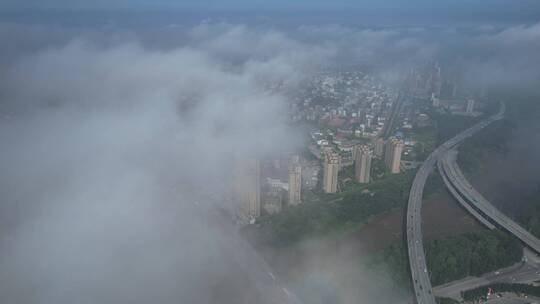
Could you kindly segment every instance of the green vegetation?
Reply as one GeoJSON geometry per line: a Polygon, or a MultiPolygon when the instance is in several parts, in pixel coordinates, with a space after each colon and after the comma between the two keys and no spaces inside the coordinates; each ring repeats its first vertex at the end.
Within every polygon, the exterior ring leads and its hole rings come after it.
{"type": "Polygon", "coordinates": [[[339,177],[341,184],[342,188],[346,182],[343,181],[347,181],[354,182],[355,176],[355,168],[354,163],[353,165],[347,166],[340,169],[339,173],[339,177]]]}
{"type": "MultiPolygon", "coordinates": [[[[341,196],[346,196],[350,194],[366,190],[377,193],[389,191],[387,192],[400,193],[398,194],[408,196],[408,192],[415,174],[414,170],[405,171],[398,174],[390,174],[385,167],[382,177],[376,178],[374,177],[370,183],[366,184],[360,184],[354,181],[345,185],[343,192],[336,195],[341,196]]],[[[380,169],[380,161],[377,165],[380,169]]]]}
{"type": "Polygon", "coordinates": [[[473,137],[466,139],[460,147],[458,157],[458,163],[466,175],[478,173],[482,167],[482,161],[487,153],[506,153],[508,148],[507,145],[509,140],[512,136],[513,131],[515,127],[513,123],[506,119],[500,121],[496,121],[473,137]]]}
{"type": "Polygon", "coordinates": [[[444,183],[440,174],[436,168],[428,177],[425,184],[424,189],[423,195],[424,199],[429,197],[434,194],[438,193],[445,189],[444,187],[444,183]]]}
{"type": "Polygon", "coordinates": [[[413,160],[422,161],[426,159],[429,155],[436,147],[438,143],[438,133],[436,128],[430,127],[424,127],[420,128],[416,128],[412,130],[403,130],[405,137],[417,142],[414,147],[413,150],[415,156],[413,160]]]}
{"type": "Polygon", "coordinates": [[[337,194],[309,193],[304,196],[305,203],[299,205],[286,208],[279,214],[261,217],[258,221],[258,230],[263,242],[278,246],[284,246],[291,245],[303,239],[326,236],[332,233],[347,231],[358,228],[365,223],[373,216],[394,208],[403,207],[406,203],[414,172],[404,172],[404,173],[388,175],[381,179],[365,185],[355,184],[345,191],[337,194]]]}
{"type": "MultiPolygon", "coordinates": [[[[506,234],[495,231],[486,231],[454,236],[439,240],[433,240],[425,242],[426,260],[432,283],[435,286],[471,275],[476,276],[508,266],[520,261],[522,254],[522,247],[518,241],[506,234]]],[[[410,283],[406,247],[402,244],[397,244],[389,247],[377,254],[377,258],[372,259],[374,263],[387,263],[393,271],[393,280],[405,287],[410,283]]]]}
{"type": "Polygon", "coordinates": [[[529,295],[533,296],[540,297],[540,286],[535,286],[524,284],[497,283],[496,283],[491,285],[477,288],[472,290],[466,291],[462,294],[465,301],[477,301],[481,299],[485,299],[488,292],[488,288],[492,288],[492,293],[513,292],[513,293],[529,295]]]}
{"type": "Polygon", "coordinates": [[[341,189],[345,192],[355,191],[367,189],[367,188],[371,189],[375,185],[380,182],[384,184],[389,181],[397,178],[401,178],[401,174],[394,175],[390,173],[383,160],[377,158],[373,158],[371,165],[371,182],[368,184],[360,184],[356,182],[355,177],[355,166],[353,165],[342,168],[339,173],[341,189]]]}
{"type": "Polygon", "coordinates": [[[525,227],[529,232],[538,237],[540,237],[540,184],[535,193],[532,194],[528,201],[529,205],[523,215],[521,216],[520,221],[525,227]]]}
{"type": "Polygon", "coordinates": [[[391,270],[390,275],[393,282],[400,287],[407,287],[411,286],[410,274],[408,260],[408,255],[406,247],[401,244],[394,244],[378,252],[374,252],[367,260],[372,269],[377,270],[386,265],[391,270]]]}
{"type": "Polygon", "coordinates": [[[295,207],[291,207],[276,215],[261,217],[258,223],[259,232],[263,242],[270,243],[275,246],[290,245],[308,237],[327,234],[339,228],[344,229],[347,221],[355,220],[349,217],[343,211],[347,208],[339,208],[335,203],[323,202],[319,201],[315,202],[305,203],[295,207]]]}
{"type": "Polygon", "coordinates": [[[377,180],[382,178],[386,175],[390,174],[389,170],[382,159],[374,158],[372,159],[371,168],[371,179],[373,180],[377,180]]]}
{"type": "Polygon", "coordinates": [[[457,236],[453,236],[445,239],[430,241],[425,245],[427,266],[431,273],[431,280],[434,285],[438,285],[471,275],[476,276],[519,262],[522,256],[522,248],[519,242],[514,238],[504,233],[496,231],[487,231],[482,233],[471,233],[457,236]]]}
{"type": "MultiPolygon", "coordinates": [[[[488,127],[482,130],[475,136],[466,140],[460,147],[460,152],[458,155],[458,163],[466,175],[472,175],[481,173],[488,155],[491,154],[507,154],[510,148],[510,142],[517,133],[522,132],[524,126],[537,126],[536,121],[540,112],[540,105],[535,102],[530,102],[528,98],[518,97],[507,104],[507,111],[504,119],[493,123],[488,127]]],[[[521,215],[516,218],[529,232],[540,238],[540,186],[537,191],[523,200],[522,206],[526,206],[520,211],[521,215]]]]}
{"type": "Polygon", "coordinates": [[[436,298],[437,303],[440,304],[459,304],[460,302],[450,298],[436,298]]]}
{"type": "Polygon", "coordinates": [[[525,125],[532,121],[536,121],[540,112],[540,105],[536,102],[530,102],[537,98],[526,95],[521,96],[512,91],[513,96],[505,96],[509,94],[504,93],[504,98],[512,101],[506,103],[506,108],[505,119],[493,123],[488,127],[482,130],[474,137],[466,139],[459,149],[458,162],[465,174],[470,175],[476,174],[482,171],[482,162],[489,153],[496,153],[503,154],[508,151],[508,143],[515,135],[518,125],[525,125]]]}
{"type": "Polygon", "coordinates": [[[482,119],[481,117],[475,117],[454,115],[442,114],[433,111],[430,115],[435,122],[436,126],[438,143],[437,142],[437,146],[443,143],[449,139],[456,135],[462,131],[470,127],[482,119]]]}
{"type": "Polygon", "coordinates": [[[410,130],[403,130],[405,137],[409,138],[417,142],[413,148],[413,156],[410,160],[424,161],[431,152],[438,146],[447,140],[479,121],[481,118],[477,117],[443,114],[432,110],[429,114],[435,125],[425,127],[417,128],[410,130]]]}

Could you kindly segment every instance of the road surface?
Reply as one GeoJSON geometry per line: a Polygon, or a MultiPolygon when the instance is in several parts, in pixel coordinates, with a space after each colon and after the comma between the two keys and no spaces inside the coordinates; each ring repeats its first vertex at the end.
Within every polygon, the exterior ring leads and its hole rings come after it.
{"type": "Polygon", "coordinates": [[[442,173],[441,175],[444,183],[448,190],[452,195],[460,204],[465,209],[476,219],[482,224],[492,231],[496,227],[487,219],[481,214],[472,207],[459,193],[453,186],[448,177],[443,173],[442,162],[438,161],[437,163],[438,171],[442,173]]]}
{"type": "Polygon", "coordinates": [[[390,115],[388,119],[385,123],[383,134],[383,138],[386,139],[389,137],[393,129],[393,125],[395,124],[396,118],[399,114],[406,95],[405,95],[402,91],[397,97],[395,102],[393,103],[390,115]]]}
{"type": "Polygon", "coordinates": [[[410,268],[414,291],[414,296],[418,304],[436,304],[435,297],[434,297],[425,259],[425,254],[423,244],[423,238],[421,226],[422,219],[421,213],[423,190],[427,179],[439,159],[446,154],[448,150],[474,134],[493,122],[502,118],[505,110],[504,104],[501,104],[501,109],[498,113],[478,123],[454,137],[435,149],[424,162],[418,171],[415,177],[410,191],[407,209],[406,228],[407,243],[410,268]]]}
{"type": "Polygon", "coordinates": [[[536,255],[529,250],[525,248],[525,261],[520,262],[512,266],[497,270],[497,271],[487,273],[479,277],[469,277],[459,280],[451,282],[435,287],[433,292],[436,296],[441,297],[453,298],[457,300],[461,300],[461,293],[465,291],[484,286],[488,286],[495,283],[529,283],[540,280],[540,264],[536,255]]]}
{"type": "Polygon", "coordinates": [[[460,198],[465,200],[482,215],[500,227],[506,230],[519,239],[536,253],[540,253],[540,240],[534,236],[510,218],[504,214],[495,207],[477,191],[471,185],[464,176],[456,162],[456,150],[451,150],[443,157],[439,161],[443,170],[442,173],[450,183],[450,187],[456,190],[452,193],[456,198],[460,198]]]}

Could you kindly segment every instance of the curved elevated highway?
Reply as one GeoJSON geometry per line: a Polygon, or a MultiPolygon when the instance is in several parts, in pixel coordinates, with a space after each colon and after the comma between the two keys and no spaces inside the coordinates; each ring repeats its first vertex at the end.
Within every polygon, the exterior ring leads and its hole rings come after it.
{"type": "Polygon", "coordinates": [[[464,176],[457,164],[456,159],[457,150],[450,151],[442,158],[439,161],[443,170],[442,172],[449,181],[452,187],[457,194],[456,198],[459,197],[466,200],[473,208],[498,226],[506,230],[519,239],[536,253],[540,253],[540,240],[534,236],[510,218],[501,212],[495,207],[476,190],[471,185],[464,176]]]}
{"type": "Polygon", "coordinates": [[[524,248],[524,257],[522,261],[511,266],[496,270],[496,271],[486,273],[481,276],[477,277],[472,276],[444,284],[434,287],[434,292],[436,296],[450,298],[460,301],[462,300],[462,292],[476,288],[496,283],[512,283],[529,284],[537,281],[540,277],[540,260],[536,254],[527,248],[524,248]]]}
{"type": "Polygon", "coordinates": [[[444,183],[448,190],[461,205],[463,207],[475,218],[481,223],[485,226],[491,230],[495,229],[496,227],[478,211],[468,203],[466,199],[461,196],[459,192],[455,189],[447,175],[443,173],[443,168],[441,158],[437,163],[438,170],[441,174],[444,183]]]}
{"type": "Polygon", "coordinates": [[[455,146],[465,139],[471,136],[491,123],[502,118],[505,110],[504,104],[501,104],[500,112],[495,115],[478,123],[449,140],[433,151],[424,162],[418,171],[415,177],[410,191],[407,209],[406,226],[407,231],[406,235],[410,268],[414,291],[414,296],[417,304],[435,304],[436,302],[432,291],[432,287],[426,265],[421,224],[421,212],[423,191],[426,180],[433,169],[438,160],[446,154],[448,150],[455,146]]]}

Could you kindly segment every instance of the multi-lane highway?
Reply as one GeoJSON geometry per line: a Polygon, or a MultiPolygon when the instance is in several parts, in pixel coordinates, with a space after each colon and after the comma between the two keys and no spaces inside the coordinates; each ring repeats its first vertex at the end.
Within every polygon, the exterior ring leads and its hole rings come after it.
{"type": "Polygon", "coordinates": [[[452,282],[441,286],[434,287],[434,294],[439,297],[453,298],[460,301],[462,292],[484,286],[488,286],[495,283],[528,283],[536,281],[540,278],[540,268],[536,265],[525,264],[523,263],[520,265],[494,272],[488,273],[480,277],[469,277],[456,282],[452,282]]]}
{"type": "Polygon", "coordinates": [[[506,230],[519,239],[536,253],[540,253],[540,240],[535,237],[530,233],[495,207],[477,191],[471,185],[464,176],[457,164],[455,159],[456,151],[450,151],[442,158],[439,161],[443,170],[442,172],[450,183],[450,189],[453,188],[455,197],[464,199],[476,210],[485,217],[500,227],[506,230]]]}
{"type": "Polygon", "coordinates": [[[397,97],[395,101],[392,106],[390,115],[384,126],[383,133],[383,138],[385,139],[389,137],[394,127],[395,122],[397,117],[401,111],[402,106],[405,100],[406,96],[402,91],[397,97]]]}
{"type": "Polygon", "coordinates": [[[439,160],[437,163],[438,170],[441,174],[443,181],[448,190],[460,204],[463,208],[467,210],[470,214],[486,227],[491,230],[495,229],[495,226],[487,219],[481,214],[472,207],[459,193],[453,186],[451,182],[447,176],[443,172],[442,162],[439,160]]]}
{"type": "Polygon", "coordinates": [[[479,277],[469,277],[459,280],[451,282],[435,287],[433,292],[436,296],[441,297],[453,298],[457,300],[461,300],[461,293],[465,291],[484,286],[488,286],[495,283],[530,283],[540,279],[540,265],[536,255],[528,250],[525,250],[525,257],[530,257],[510,267],[487,273],[479,277]]]}
{"type": "Polygon", "coordinates": [[[501,104],[500,112],[495,115],[478,123],[449,140],[434,150],[424,162],[418,171],[415,177],[410,191],[407,209],[406,228],[407,243],[410,268],[416,302],[420,304],[436,304],[435,297],[434,297],[425,259],[425,254],[423,246],[423,238],[421,226],[422,222],[421,215],[422,199],[424,186],[427,179],[439,159],[446,154],[447,151],[465,139],[471,136],[491,123],[502,118],[505,110],[504,104],[501,104]]]}
{"type": "Polygon", "coordinates": [[[420,168],[416,175],[412,185],[409,197],[409,201],[407,211],[407,239],[408,253],[415,298],[417,303],[436,304],[435,299],[432,293],[432,288],[427,268],[423,246],[423,240],[421,226],[421,209],[423,189],[428,176],[432,170],[440,152],[438,147],[428,158],[420,168]]]}

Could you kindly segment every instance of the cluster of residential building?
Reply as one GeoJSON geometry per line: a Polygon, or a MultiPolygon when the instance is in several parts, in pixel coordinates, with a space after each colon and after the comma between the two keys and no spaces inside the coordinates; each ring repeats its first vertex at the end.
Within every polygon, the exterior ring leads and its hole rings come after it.
{"type": "Polygon", "coordinates": [[[340,135],[346,137],[354,136],[374,138],[379,134],[390,112],[392,104],[397,97],[397,93],[389,87],[384,85],[373,77],[367,74],[358,71],[350,72],[338,72],[334,71],[319,74],[295,98],[295,102],[291,105],[291,117],[293,121],[301,121],[314,122],[335,128],[340,135]]]}
{"type": "MultiPolygon", "coordinates": [[[[436,63],[421,69],[411,70],[405,81],[405,86],[399,98],[396,91],[384,85],[373,77],[359,71],[328,71],[317,74],[294,98],[290,113],[293,122],[305,122],[318,127],[311,135],[312,142],[307,148],[318,159],[310,160],[294,155],[281,159],[261,162],[255,159],[240,160],[236,166],[232,199],[237,203],[235,213],[242,222],[252,222],[263,213],[270,214],[278,213],[287,205],[293,206],[302,203],[303,189],[312,189],[320,184],[324,193],[335,193],[340,191],[340,170],[348,166],[354,166],[354,179],[359,183],[369,183],[372,179],[372,163],[374,158],[383,161],[389,173],[394,174],[404,169],[412,168],[420,162],[410,157],[416,141],[404,138],[403,133],[408,129],[428,127],[432,122],[426,111],[416,100],[430,100],[435,109],[470,115],[477,115],[477,104],[474,99],[443,99],[449,86],[443,80],[440,67],[436,63]],[[319,170],[323,170],[322,180],[319,180],[319,170]],[[407,158],[402,162],[402,154],[407,158]],[[396,127],[402,131],[393,131],[396,127]]],[[[455,85],[450,95],[455,97],[456,91],[455,85]]]]}
{"type": "Polygon", "coordinates": [[[482,98],[485,98],[485,88],[481,89],[480,94],[473,94],[462,88],[461,90],[456,77],[442,76],[441,68],[436,62],[421,69],[412,69],[408,78],[408,82],[409,94],[424,99],[430,99],[434,108],[440,111],[450,112],[451,114],[473,116],[477,116],[481,114],[478,110],[479,106],[472,95],[476,95],[482,98]]]}
{"type": "MultiPolygon", "coordinates": [[[[318,180],[312,181],[318,174],[319,163],[302,159],[296,154],[286,158],[262,162],[254,158],[243,159],[236,161],[234,169],[232,191],[230,199],[235,203],[234,213],[240,223],[253,223],[257,217],[264,213],[269,214],[279,213],[285,205],[294,206],[302,203],[302,187],[312,188],[317,184],[318,180]],[[304,168],[310,175],[304,174],[304,168]]],[[[353,155],[355,170],[355,178],[358,183],[367,183],[371,182],[372,158],[376,157],[384,160],[386,165],[391,173],[399,173],[401,156],[403,148],[403,141],[396,138],[391,138],[385,141],[381,137],[368,144],[359,144],[353,147],[353,155]]],[[[335,193],[340,191],[339,174],[344,165],[341,154],[331,149],[327,149],[324,153],[322,161],[323,173],[322,188],[325,193],[335,193]]]]}
{"type": "MultiPolygon", "coordinates": [[[[286,159],[280,159],[261,162],[259,159],[241,159],[236,162],[233,179],[232,191],[230,198],[234,203],[234,212],[237,219],[240,223],[252,223],[263,213],[272,214],[280,212],[285,205],[299,205],[302,201],[302,165],[299,156],[294,155],[286,159]]],[[[305,165],[309,168],[309,162],[305,165]]]]}
{"type": "Polygon", "coordinates": [[[432,99],[432,104],[434,108],[440,111],[447,111],[453,114],[459,115],[476,116],[483,114],[475,109],[476,103],[474,99],[442,99],[433,95],[431,101],[432,99]]]}
{"type": "MultiPolygon", "coordinates": [[[[394,137],[392,137],[385,141],[383,138],[378,138],[368,144],[356,145],[354,152],[354,170],[355,180],[359,183],[368,183],[371,181],[372,161],[373,156],[383,160],[390,173],[394,174],[400,172],[400,164],[404,145],[403,141],[394,137]]],[[[324,155],[323,172],[323,189],[325,193],[335,193],[339,191],[339,171],[343,167],[342,158],[339,153],[331,150],[327,150],[324,155]]]]}

